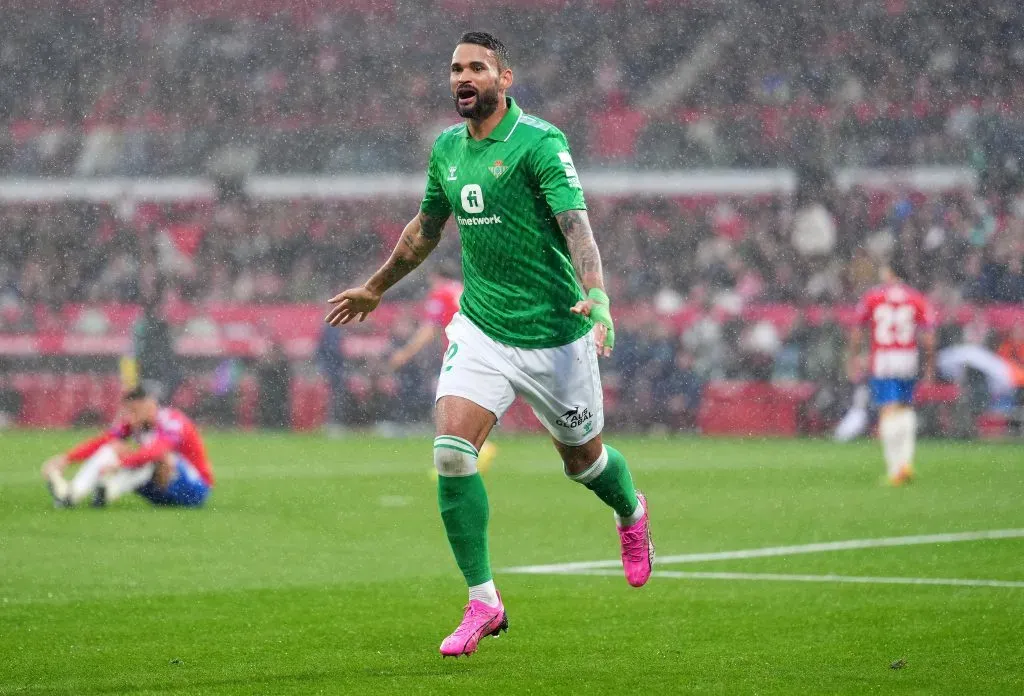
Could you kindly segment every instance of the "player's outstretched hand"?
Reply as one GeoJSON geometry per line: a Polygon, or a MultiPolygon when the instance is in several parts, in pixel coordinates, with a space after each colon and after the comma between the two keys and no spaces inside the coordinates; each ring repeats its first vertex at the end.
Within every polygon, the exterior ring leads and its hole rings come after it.
{"type": "Polygon", "coordinates": [[[615,332],[609,308],[609,301],[607,295],[598,288],[592,288],[589,292],[587,298],[576,303],[570,310],[574,313],[590,317],[594,323],[594,334],[597,353],[599,356],[610,357],[614,346],[615,332]]]}
{"type": "Polygon", "coordinates": [[[382,296],[369,290],[363,286],[346,290],[332,297],[328,302],[332,307],[326,316],[325,321],[332,326],[350,323],[354,318],[361,322],[365,319],[367,315],[377,307],[382,296]]]}

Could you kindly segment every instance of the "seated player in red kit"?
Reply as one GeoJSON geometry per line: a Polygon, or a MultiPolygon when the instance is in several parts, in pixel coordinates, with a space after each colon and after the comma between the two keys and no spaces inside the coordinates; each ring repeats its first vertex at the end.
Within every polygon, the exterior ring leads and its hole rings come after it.
{"type": "Polygon", "coordinates": [[[163,407],[142,388],[138,387],[123,394],[119,417],[108,431],[75,447],[65,454],[54,456],[43,465],[43,473],[56,507],[71,507],[91,497],[93,506],[102,507],[130,492],[135,492],[156,505],[199,507],[207,500],[214,482],[212,472],[198,428],[186,415],[174,408],[163,407]],[[82,465],[69,483],[62,471],[75,462],[82,465]]]}

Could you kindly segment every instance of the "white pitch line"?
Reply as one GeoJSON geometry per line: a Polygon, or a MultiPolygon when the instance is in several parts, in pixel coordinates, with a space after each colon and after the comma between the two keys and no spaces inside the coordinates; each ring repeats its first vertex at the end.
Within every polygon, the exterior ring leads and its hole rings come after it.
{"type": "MultiPolygon", "coordinates": [[[[724,560],[746,559],[886,547],[952,543],[983,540],[1024,538],[1024,529],[1004,529],[983,531],[850,540],[719,552],[699,553],[657,557],[657,564],[677,564],[724,560]]],[[[605,568],[621,569],[621,560],[590,561],[543,565],[520,566],[504,569],[505,573],[532,574],[574,574],[579,572],[605,568]]]]}
{"type": "MultiPolygon", "coordinates": [[[[1024,588],[1024,581],[1016,581],[981,579],[933,578],[854,576],[848,576],[829,574],[821,575],[761,573],[717,572],[689,572],[656,570],[651,575],[655,577],[694,580],[737,580],[828,583],[919,585],[981,587],[1024,588]]],[[[575,575],[600,576],[621,576],[621,570],[601,569],[592,569],[571,573],[575,575]]]]}

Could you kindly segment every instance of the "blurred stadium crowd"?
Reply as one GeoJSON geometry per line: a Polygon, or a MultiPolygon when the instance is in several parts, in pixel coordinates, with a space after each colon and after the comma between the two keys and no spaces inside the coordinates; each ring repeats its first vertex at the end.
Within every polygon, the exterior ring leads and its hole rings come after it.
{"type": "Polygon", "coordinates": [[[269,173],[417,170],[439,124],[452,120],[444,73],[452,43],[461,30],[482,21],[514,48],[517,82],[512,91],[526,109],[561,125],[575,145],[578,164],[642,168],[906,165],[985,162],[987,153],[1018,159],[1024,152],[1022,6],[1013,0],[970,2],[907,0],[820,3],[809,0],[619,0],[501,0],[480,8],[464,0],[429,0],[409,4],[394,0],[217,2],[150,0],[74,0],[56,11],[19,0],[8,0],[0,40],[0,172],[75,176],[201,174],[224,167],[269,173]]]}
{"type": "MultiPolygon", "coordinates": [[[[882,192],[855,188],[845,192],[831,191],[808,201],[799,196],[638,198],[591,197],[591,219],[612,273],[608,283],[619,302],[653,302],[662,312],[671,313],[690,300],[735,313],[754,303],[806,304],[852,303],[876,281],[879,262],[895,253],[906,259],[910,283],[929,293],[939,305],[1024,303],[1024,195],[1006,200],[959,190],[941,193],[882,192]]],[[[69,302],[140,302],[140,272],[159,273],[177,298],[190,303],[219,302],[267,303],[323,301],[332,288],[372,271],[383,262],[418,203],[414,200],[301,201],[254,201],[235,198],[227,201],[117,205],[73,202],[0,206],[0,327],[30,329],[35,316],[23,309],[39,304],[57,307],[69,302]]],[[[453,224],[446,244],[437,252],[440,259],[458,254],[453,224]]],[[[415,297],[416,287],[398,286],[395,298],[415,297]]]]}
{"type": "MultiPolygon", "coordinates": [[[[54,12],[23,0],[7,0],[0,30],[0,177],[210,176],[235,181],[254,174],[349,174],[423,171],[426,153],[439,128],[454,121],[444,70],[457,34],[482,22],[512,45],[519,103],[565,130],[583,171],[789,168],[799,181],[793,195],[590,195],[588,200],[618,311],[617,353],[605,368],[614,422],[639,429],[692,427],[704,385],[713,380],[804,381],[818,385],[807,421],[828,425],[847,406],[843,359],[848,309],[877,278],[878,265],[893,253],[905,258],[912,282],[944,309],[939,344],[981,343],[1024,361],[1024,337],[989,322],[984,307],[1024,306],[1024,4],[1008,0],[984,2],[755,0],[499,0],[482,9],[467,0],[220,0],[71,0],[54,12]],[[953,164],[973,170],[979,186],[922,191],[909,187],[837,187],[831,173],[842,167],[912,167],[953,164]],[[749,310],[786,307],[784,322],[749,310]]],[[[25,374],[30,352],[17,338],[63,331],[98,338],[126,328],[87,311],[68,323],[67,307],[309,305],[378,267],[416,207],[416,199],[256,201],[234,191],[215,200],[89,202],[5,200],[0,205],[0,337],[13,339],[0,354],[0,417],[16,391],[4,375],[25,374]]],[[[417,422],[428,415],[437,354],[427,350],[396,375],[385,368],[386,353],[412,334],[424,286],[422,275],[396,287],[388,299],[407,303],[391,324],[351,329],[340,339],[376,332],[374,339],[335,358],[347,408],[322,417],[348,423],[417,422]]],[[[269,349],[177,369],[184,401],[221,422],[232,422],[264,377],[272,393],[292,395],[314,366],[289,348],[280,328],[254,327],[269,349]]],[[[178,338],[212,330],[208,317],[179,314],[169,333],[178,338]]],[[[75,359],[44,366],[57,372],[95,369],[75,359]]],[[[453,232],[436,253],[442,261],[459,255],[453,232]]],[[[289,416],[271,409],[258,422],[283,425],[289,416]]]]}
{"type": "MultiPolygon", "coordinates": [[[[940,347],[965,342],[1004,348],[1024,359],[1024,345],[1016,346],[1006,326],[988,326],[979,306],[1024,306],[1024,212],[1018,199],[983,198],[971,192],[887,194],[856,188],[802,203],[797,196],[750,198],[597,198],[591,201],[593,219],[608,266],[610,291],[617,301],[619,336],[615,357],[605,369],[613,398],[609,410],[623,427],[692,427],[704,383],[714,380],[810,381],[818,385],[818,423],[832,423],[848,404],[844,354],[849,307],[876,281],[880,261],[895,251],[910,261],[911,281],[930,294],[949,320],[940,332],[940,347]],[[747,310],[783,306],[783,319],[753,315],[747,310]]],[[[84,311],[69,326],[60,310],[68,305],[120,306],[148,301],[153,287],[163,287],[162,301],[191,306],[250,305],[281,313],[281,305],[320,304],[336,288],[373,270],[383,261],[417,201],[324,201],[260,202],[234,198],[226,201],[111,206],[78,202],[4,206],[0,213],[0,336],[62,331],[98,337],[125,329],[84,311]]],[[[386,356],[413,333],[424,288],[420,273],[388,297],[404,305],[393,321],[377,320],[348,334],[376,332],[372,349],[351,351],[344,368],[349,420],[414,422],[427,417],[437,352],[426,351],[397,375],[386,370],[386,356]]],[[[259,361],[231,359],[208,375],[207,390],[229,397],[211,410],[229,423],[240,380],[259,361]]],[[[251,328],[275,347],[291,334],[315,333],[318,314],[271,326],[258,319],[251,328]]],[[[173,334],[195,337],[219,330],[203,315],[175,323],[173,334]]],[[[436,253],[438,260],[458,258],[457,236],[452,232],[436,253]]]]}

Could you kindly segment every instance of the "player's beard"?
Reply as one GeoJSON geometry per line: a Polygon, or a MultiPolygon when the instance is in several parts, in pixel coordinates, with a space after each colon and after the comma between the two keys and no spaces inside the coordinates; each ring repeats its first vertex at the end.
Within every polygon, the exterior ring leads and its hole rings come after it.
{"type": "Polygon", "coordinates": [[[476,95],[476,99],[471,107],[464,109],[459,107],[457,94],[452,95],[455,107],[460,116],[464,118],[476,121],[482,121],[491,115],[497,110],[499,102],[497,84],[491,88],[486,90],[479,90],[476,95]]]}

